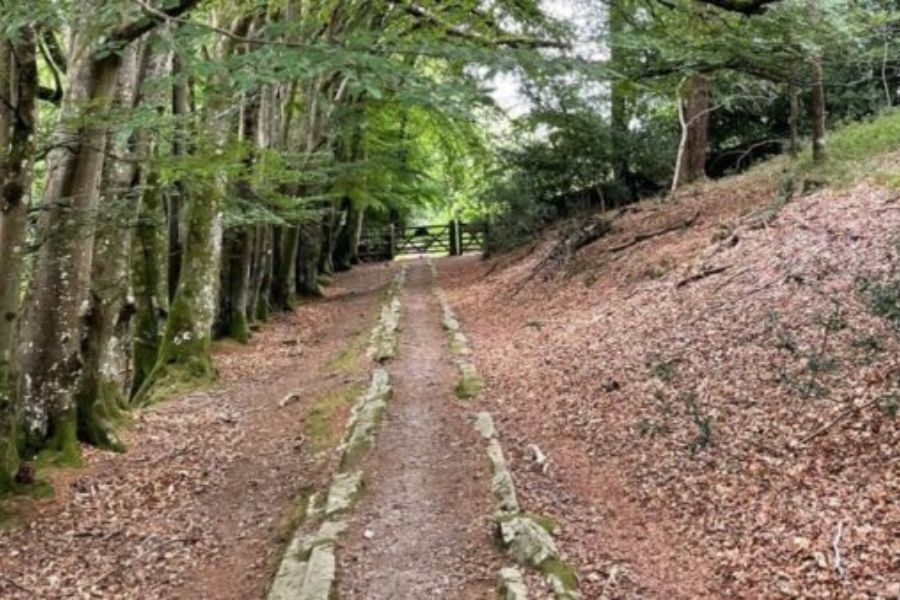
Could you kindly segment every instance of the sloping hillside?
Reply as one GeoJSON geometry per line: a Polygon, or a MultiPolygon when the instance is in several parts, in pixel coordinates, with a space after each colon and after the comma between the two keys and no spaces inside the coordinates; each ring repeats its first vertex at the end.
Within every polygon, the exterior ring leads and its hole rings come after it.
{"type": "Polygon", "coordinates": [[[585,597],[898,597],[900,586],[900,421],[895,417],[900,400],[900,193],[873,182],[860,182],[796,195],[787,204],[777,162],[747,175],[688,189],[676,201],[646,202],[612,220],[612,232],[565,260],[548,260],[565,226],[550,232],[536,246],[494,259],[442,263],[441,281],[472,338],[477,366],[488,382],[482,399],[495,411],[512,453],[514,473],[529,509],[550,514],[562,523],[561,546],[580,570],[585,597]],[[546,473],[533,462],[534,443],[550,458],[546,473]]]}

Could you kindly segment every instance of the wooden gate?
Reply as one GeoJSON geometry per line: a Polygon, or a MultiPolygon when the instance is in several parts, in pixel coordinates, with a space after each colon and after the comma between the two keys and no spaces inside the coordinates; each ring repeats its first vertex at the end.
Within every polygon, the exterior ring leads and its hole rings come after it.
{"type": "Polygon", "coordinates": [[[484,227],[480,225],[460,223],[452,220],[449,224],[435,225],[425,225],[410,227],[396,227],[392,225],[380,232],[361,235],[358,253],[361,260],[368,262],[390,260],[398,256],[422,255],[431,254],[457,256],[469,252],[483,252],[485,237],[484,227]]]}

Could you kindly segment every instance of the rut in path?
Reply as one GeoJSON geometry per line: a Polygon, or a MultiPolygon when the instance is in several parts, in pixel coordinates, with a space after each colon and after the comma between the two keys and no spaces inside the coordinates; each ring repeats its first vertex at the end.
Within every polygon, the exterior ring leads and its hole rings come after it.
{"type": "Polygon", "coordinates": [[[454,396],[456,374],[447,354],[439,304],[432,288],[432,275],[425,261],[418,261],[411,265],[402,297],[399,355],[389,368],[395,388],[373,450],[363,465],[366,476],[365,490],[353,516],[350,529],[339,549],[339,598],[346,599],[387,600],[434,598],[473,599],[494,598],[493,580],[502,560],[491,540],[493,506],[488,471],[481,444],[470,423],[471,410],[454,396]]]}

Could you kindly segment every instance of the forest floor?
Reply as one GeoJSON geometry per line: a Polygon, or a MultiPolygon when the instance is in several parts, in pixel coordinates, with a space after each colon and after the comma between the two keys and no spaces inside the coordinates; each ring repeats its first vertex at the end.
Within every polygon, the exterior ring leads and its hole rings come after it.
{"type": "Polygon", "coordinates": [[[758,170],[747,175],[685,189],[675,201],[642,203],[613,216],[611,233],[569,256],[555,252],[560,235],[575,229],[564,223],[530,246],[485,262],[475,257],[439,262],[440,282],[471,340],[476,367],[487,382],[480,401],[495,415],[523,506],[560,522],[559,549],[579,569],[584,598],[900,598],[900,311],[900,194],[867,182],[800,195],[786,204],[776,196],[777,174],[758,170]],[[536,467],[533,444],[548,457],[546,469],[536,467]]]}
{"type": "Polygon", "coordinates": [[[338,442],[352,397],[368,380],[368,363],[362,353],[394,269],[373,265],[336,276],[323,299],[301,305],[293,314],[281,315],[255,335],[249,345],[219,344],[213,354],[220,377],[218,385],[136,412],[123,434],[129,450],[122,455],[85,448],[83,467],[48,474],[56,493],[52,498],[6,503],[7,520],[0,528],[0,599],[102,598],[245,599],[260,597],[273,573],[278,556],[306,502],[305,491],[326,486],[333,466],[333,446],[338,442]]]}

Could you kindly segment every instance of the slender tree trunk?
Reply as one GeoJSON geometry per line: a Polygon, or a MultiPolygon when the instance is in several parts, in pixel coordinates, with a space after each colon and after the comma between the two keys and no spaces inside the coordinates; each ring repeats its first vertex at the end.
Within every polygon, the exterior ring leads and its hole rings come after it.
{"type": "MultiPolygon", "coordinates": [[[[169,299],[167,275],[170,257],[167,232],[166,204],[158,171],[150,167],[141,168],[138,183],[140,194],[138,214],[131,243],[130,262],[135,311],[132,332],[132,370],[129,398],[135,395],[154,369],[162,339],[161,334],[168,311],[169,299]]],[[[147,78],[153,80],[173,69],[173,58],[170,53],[160,51],[150,46],[150,64],[147,78]]],[[[162,151],[154,132],[144,130],[139,133],[138,153],[150,157],[162,151]]],[[[172,110],[168,93],[163,91],[146,98],[145,103],[155,107],[158,113],[164,114],[172,110]]]]}
{"type": "MultiPolygon", "coordinates": [[[[611,82],[610,87],[610,120],[615,150],[615,156],[613,162],[613,170],[616,181],[628,186],[631,201],[637,201],[637,189],[633,186],[629,166],[630,143],[628,125],[628,113],[626,97],[626,86],[624,82],[618,79],[611,82]]],[[[625,24],[624,5],[620,2],[609,2],[608,7],[608,18],[610,62],[614,69],[620,70],[625,59],[622,44],[625,24]]]]}
{"type": "Polygon", "coordinates": [[[255,322],[258,318],[259,304],[260,303],[265,264],[269,241],[268,236],[269,227],[266,225],[258,225],[254,227],[252,255],[247,312],[247,317],[250,322],[255,322]]]}
{"type": "Polygon", "coordinates": [[[337,271],[345,271],[350,269],[352,265],[352,259],[354,252],[354,232],[356,219],[352,201],[348,198],[344,198],[343,209],[338,214],[337,220],[339,229],[335,242],[334,261],[334,269],[337,271]]]}
{"type": "Polygon", "coordinates": [[[14,391],[13,354],[14,336],[18,320],[26,227],[26,216],[32,173],[33,138],[37,114],[36,105],[38,78],[35,54],[35,32],[31,27],[20,29],[16,42],[0,38],[0,94],[8,100],[9,105],[0,106],[0,232],[0,492],[12,486],[12,474],[18,461],[17,442],[17,414],[14,391]]]}
{"type": "Polygon", "coordinates": [[[254,245],[253,228],[249,226],[235,227],[225,233],[222,300],[222,328],[224,334],[241,343],[249,341],[248,311],[250,288],[250,279],[254,245]]]}
{"type": "Polygon", "coordinates": [[[269,290],[271,290],[273,275],[273,251],[274,227],[265,225],[263,241],[261,247],[262,251],[260,267],[261,273],[259,283],[257,290],[257,298],[256,307],[253,313],[256,320],[264,322],[268,320],[271,309],[271,306],[269,290]]]}
{"type": "Polygon", "coordinates": [[[353,219],[351,229],[352,234],[351,245],[351,263],[355,265],[360,263],[359,252],[359,246],[364,224],[365,208],[356,208],[351,213],[353,219]]]}
{"type": "Polygon", "coordinates": [[[132,251],[132,267],[136,309],[133,334],[133,372],[131,388],[131,396],[135,395],[152,372],[157,360],[162,339],[161,334],[168,311],[168,300],[166,271],[168,255],[166,233],[166,218],[161,187],[155,172],[150,172],[145,182],[132,251]]]}
{"type": "Polygon", "coordinates": [[[710,106],[709,101],[710,84],[708,80],[703,75],[695,75],[690,78],[688,95],[685,101],[686,139],[679,178],[679,184],[687,184],[706,177],[705,168],[707,152],[708,127],[710,106]]]}
{"type": "Polygon", "coordinates": [[[789,142],[789,152],[791,156],[797,156],[799,149],[798,138],[799,118],[800,114],[799,93],[797,83],[797,75],[796,62],[791,62],[787,93],[790,107],[789,118],[790,137],[789,142]]]}
{"type": "Polygon", "coordinates": [[[299,226],[290,226],[282,229],[275,267],[272,284],[273,294],[273,307],[278,310],[291,310],[295,307],[296,301],[295,270],[295,263],[297,255],[299,238],[299,226]]]}
{"type": "MultiPolygon", "coordinates": [[[[121,449],[121,444],[114,432],[112,421],[125,404],[124,395],[127,384],[128,337],[133,307],[130,297],[129,270],[129,253],[133,217],[138,207],[139,191],[136,186],[139,173],[135,162],[108,157],[104,160],[99,216],[95,231],[90,291],[81,348],[83,365],[76,395],[79,439],[106,448],[121,449]]],[[[139,65],[138,48],[133,45],[123,52],[116,85],[115,107],[121,111],[133,109],[136,100],[139,76],[144,67],[139,65]]],[[[134,150],[134,140],[116,143],[117,129],[107,131],[107,145],[116,157],[134,150]]]]}
{"type": "MultiPolygon", "coordinates": [[[[174,186],[174,193],[168,194],[166,200],[168,235],[168,257],[167,274],[169,303],[173,300],[180,278],[183,249],[183,221],[182,216],[183,208],[188,201],[189,187],[185,182],[179,181],[174,186]]],[[[172,72],[176,81],[172,89],[172,112],[176,121],[177,133],[172,145],[172,152],[176,157],[189,154],[191,150],[185,139],[189,139],[192,129],[187,122],[192,116],[191,96],[189,83],[181,77],[184,72],[181,58],[175,53],[172,59],[172,72]]]]}
{"type": "MultiPolygon", "coordinates": [[[[91,28],[82,22],[78,27],[69,56],[74,58],[68,69],[68,85],[53,139],[55,146],[48,157],[47,179],[42,200],[42,214],[38,226],[40,247],[27,293],[19,346],[18,392],[22,407],[24,447],[28,455],[45,448],[58,452],[57,459],[63,462],[77,462],[76,411],[73,394],[81,364],[80,341],[82,312],[87,304],[93,247],[94,220],[107,137],[103,115],[110,102],[121,57],[115,52],[98,57],[94,54],[91,28]]],[[[91,5],[78,9],[84,11],[81,18],[87,20],[91,5]]]]}
{"type": "Polygon", "coordinates": [[[822,162],[826,156],[825,142],[826,134],[826,120],[825,96],[821,56],[815,55],[810,61],[810,69],[812,84],[812,96],[810,108],[810,118],[812,122],[812,154],[814,162],[822,162]]]}
{"type": "MultiPolygon", "coordinates": [[[[826,107],[822,61],[822,55],[820,49],[814,49],[809,61],[811,81],[811,101],[809,114],[812,124],[812,157],[814,162],[822,162],[826,157],[825,143],[826,133],[826,107]]],[[[806,0],[806,10],[811,29],[815,30],[819,20],[819,9],[816,0],[806,0]]]]}

